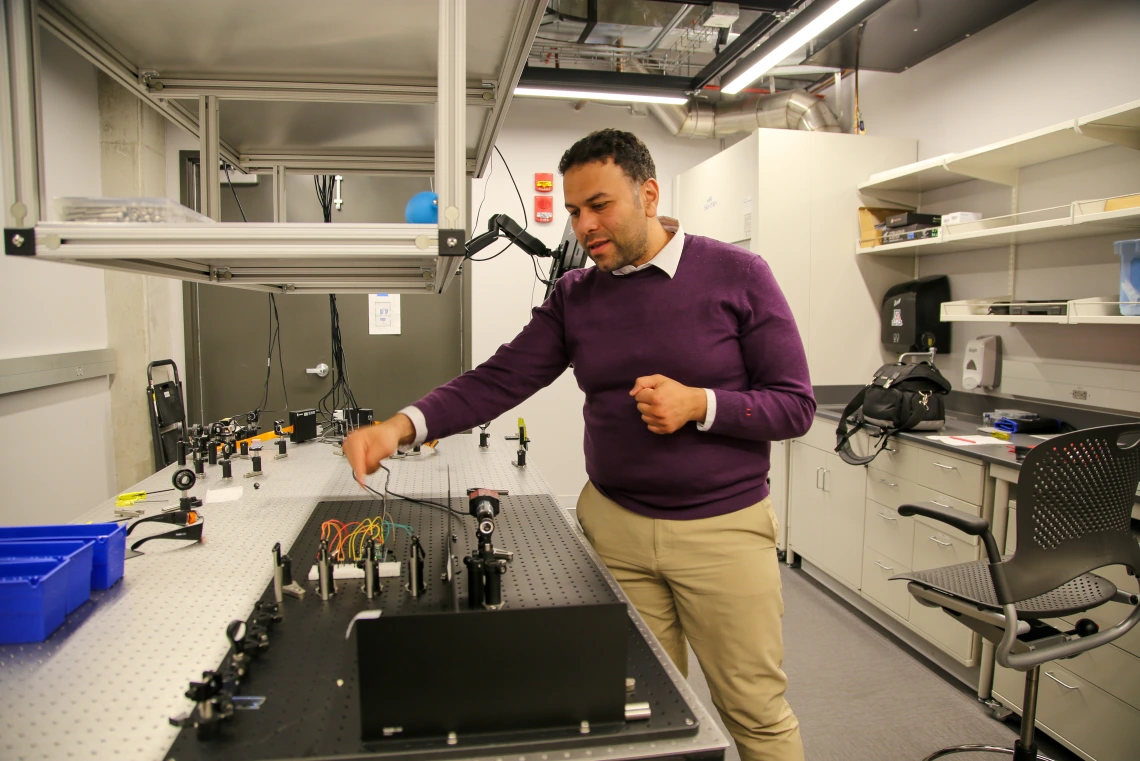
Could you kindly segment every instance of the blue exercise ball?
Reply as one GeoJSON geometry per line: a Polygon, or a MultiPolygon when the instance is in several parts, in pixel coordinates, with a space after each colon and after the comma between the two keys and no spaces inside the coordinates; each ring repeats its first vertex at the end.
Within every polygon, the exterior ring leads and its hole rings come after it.
{"type": "Polygon", "coordinates": [[[407,203],[405,210],[405,219],[407,223],[424,224],[438,224],[438,195],[431,191],[423,191],[412,196],[407,203]]]}

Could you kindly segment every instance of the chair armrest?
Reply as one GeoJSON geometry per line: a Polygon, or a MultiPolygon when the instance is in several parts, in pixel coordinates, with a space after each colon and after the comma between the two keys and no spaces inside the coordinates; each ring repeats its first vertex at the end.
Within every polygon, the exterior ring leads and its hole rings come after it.
{"type": "Polygon", "coordinates": [[[930,503],[921,503],[919,504],[903,504],[898,509],[898,513],[905,517],[920,515],[938,520],[973,536],[983,536],[989,529],[988,521],[982,518],[951,507],[943,507],[930,503]]]}
{"type": "Polygon", "coordinates": [[[1001,562],[1002,558],[990,529],[989,523],[986,519],[970,514],[952,507],[944,507],[929,502],[916,504],[905,504],[898,507],[898,514],[907,518],[916,515],[929,517],[958,529],[969,535],[982,537],[990,564],[996,564],[1001,562]]]}

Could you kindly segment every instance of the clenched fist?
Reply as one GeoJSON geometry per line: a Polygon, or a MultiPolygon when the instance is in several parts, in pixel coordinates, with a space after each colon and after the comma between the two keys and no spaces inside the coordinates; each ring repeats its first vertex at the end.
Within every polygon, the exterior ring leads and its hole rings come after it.
{"type": "Polygon", "coordinates": [[[707,410],[707,398],[704,389],[689,387],[662,375],[639,377],[629,395],[636,399],[638,411],[651,432],[659,434],[671,434],[691,421],[704,422],[707,410]]]}
{"type": "Polygon", "coordinates": [[[345,438],[342,449],[352,468],[357,481],[363,485],[365,477],[379,469],[381,461],[394,453],[401,444],[411,444],[415,437],[415,430],[411,420],[405,415],[400,413],[378,425],[358,429],[345,438]]]}

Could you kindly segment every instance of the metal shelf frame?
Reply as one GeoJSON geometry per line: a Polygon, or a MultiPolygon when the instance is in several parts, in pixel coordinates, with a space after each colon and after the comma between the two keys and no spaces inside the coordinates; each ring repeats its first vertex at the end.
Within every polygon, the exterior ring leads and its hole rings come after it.
{"type": "Polygon", "coordinates": [[[200,78],[163,78],[160,71],[142,70],[71,12],[48,0],[11,0],[4,4],[0,42],[0,97],[12,105],[7,119],[0,119],[0,150],[4,151],[5,253],[278,292],[368,292],[443,293],[455,278],[464,257],[454,255],[456,238],[466,239],[468,219],[467,178],[484,172],[545,7],[545,0],[523,0],[514,21],[498,79],[473,85],[466,81],[466,0],[438,0],[437,77],[435,85],[416,83],[305,81],[273,81],[238,77],[200,78]],[[281,234],[253,224],[240,231],[232,225],[155,226],[118,224],[47,223],[43,183],[39,83],[39,35],[44,28],[54,33],[108,76],[200,140],[202,161],[202,212],[212,219],[220,219],[220,166],[223,161],[239,171],[271,175],[274,185],[274,223],[285,222],[285,179],[288,173],[320,174],[349,173],[432,175],[440,209],[440,225],[281,225],[281,234]],[[218,112],[222,100],[411,104],[436,104],[436,152],[312,150],[301,153],[242,154],[220,138],[218,112]],[[466,150],[466,110],[473,105],[487,108],[474,157],[466,150]],[[446,236],[451,255],[439,254],[440,230],[450,231],[446,236]],[[188,98],[198,100],[197,114],[183,104],[188,98]]]}

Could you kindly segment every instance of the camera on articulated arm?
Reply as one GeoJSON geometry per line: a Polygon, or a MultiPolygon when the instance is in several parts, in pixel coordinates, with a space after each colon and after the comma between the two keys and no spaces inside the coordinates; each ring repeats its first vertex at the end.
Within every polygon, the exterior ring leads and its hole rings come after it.
{"type": "Polygon", "coordinates": [[[469,503],[469,513],[477,520],[476,531],[477,551],[463,560],[468,569],[468,605],[473,608],[483,607],[494,609],[502,606],[502,577],[506,572],[508,563],[513,559],[513,553],[493,547],[493,536],[495,529],[495,521],[500,511],[499,492],[488,489],[473,489],[468,491],[469,503]]]}

